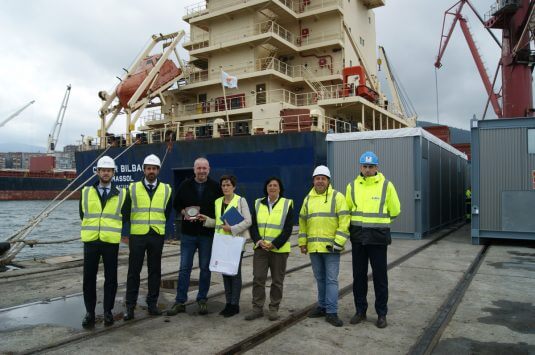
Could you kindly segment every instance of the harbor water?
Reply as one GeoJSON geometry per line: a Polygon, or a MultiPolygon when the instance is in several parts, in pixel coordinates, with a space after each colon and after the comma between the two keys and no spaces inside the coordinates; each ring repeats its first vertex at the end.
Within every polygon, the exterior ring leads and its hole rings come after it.
{"type": "MultiPolygon", "coordinates": [[[[48,241],[70,239],[74,238],[80,235],[80,222],[78,205],[80,201],[74,200],[69,200],[64,202],[57,208],[33,230],[26,240],[31,240],[48,241]]],[[[45,200],[36,200],[32,201],[0,201],[0,241],[4,241],[14,233],[27,224],[30,219],[40,213],[50,202],[45,200]]],[[[26,246],[17,256],[15,260],[32,259],[39,259],[62,255],[79,254],[83,252],[83,246],[79,239],[77,241],[65,243],[36,245],[32,248],[26,246]]]]}

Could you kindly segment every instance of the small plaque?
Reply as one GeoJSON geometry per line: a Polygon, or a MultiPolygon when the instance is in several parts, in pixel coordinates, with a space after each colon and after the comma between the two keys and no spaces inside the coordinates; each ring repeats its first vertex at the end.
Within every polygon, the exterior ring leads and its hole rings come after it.
{"type": "Polygon", "coordinates": [[[198,216],[200,212],[200,206],[190,206],[185,208],[184,219],[187,220],[197,220],[198,216]]]}

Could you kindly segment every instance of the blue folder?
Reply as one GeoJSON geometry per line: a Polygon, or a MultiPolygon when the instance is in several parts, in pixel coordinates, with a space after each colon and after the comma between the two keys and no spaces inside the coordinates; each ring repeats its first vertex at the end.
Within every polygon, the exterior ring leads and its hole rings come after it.
{"type": "Polygon", "coordinates": [[[223,223],[226,221],[231,226],[238,224],[244,220],[244,218],[236,208],[232,206],[232,207],[227,208],[225,212],[220,218],[223,223]]]}

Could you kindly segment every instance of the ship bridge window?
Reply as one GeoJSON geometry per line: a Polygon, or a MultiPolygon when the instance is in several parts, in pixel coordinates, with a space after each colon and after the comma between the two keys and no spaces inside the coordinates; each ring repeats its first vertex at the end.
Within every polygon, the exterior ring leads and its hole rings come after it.
{"type": "Polygon", "coordinates": [[[528,129],[528,154],[535,154],[535,129],[528,129]]]}

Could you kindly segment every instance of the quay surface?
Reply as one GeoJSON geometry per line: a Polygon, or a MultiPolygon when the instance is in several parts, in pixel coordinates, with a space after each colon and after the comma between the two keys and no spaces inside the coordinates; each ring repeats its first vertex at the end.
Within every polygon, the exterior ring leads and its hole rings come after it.
{"type": "MultiPolygon", "coordinates": [[[[201,354],[247,352],[258,354],[326,354],[330,353],[359,354],[403,354],[407,353],[466,354],[516,353],[535,354],[535,308],[533,294],[535,287],[535,249],[531,246],[496,244],[489,247],[471,245],[469,224],[456,229],[442,230],[422,240],[394,240],[389,249],[389,302],[388,327],[382,330],[375,327],[373,283],[369,281],[368,320],[358,325],[348,324],[354,310],[352,291],[351,252],[341,256],[339,315],[344,322],[344,327],[335,328],[321,319],[309,319],[302,316],[316,301],[316,288],[308,257],[298,253],[298,248],[294,246],[289,260],[279,321],[272,322],[265,318],[249,322],[243,318],[251,309],[252,253],[249,243],[242,266],[243,287],[239,314],[227,319],[217,314],[224,305],[222,277],[213,273],[209,298],[209,315],[199,316],[194,302],[198,269],[193,270],[187,312],[173,317],[163,316],[151,317],[145,313],[143,301],[146,290],[142,284],[135,321],[122,322],[123,301],[127,269],[127,253],[121,252],[118,276],[120,284],[114,311],[117,320],[113,326],[106,328],[100,322],[92,332],[81,329],[81,321],[85,313],[81,293],[82,269],[79,257],[52,259],[40,264],[33,262],[20,263],[28,268],[0,273],[0,353],[7,353],[196,353],[201,354]]],[[[162,262],[163,280],[159,303],[162,309],[168,309],[174,301],[179,249],[178,245],[166,245],[162,262]]],[[[98,279],[100,298],[103,280],[101,267],[98,279]]]]}

